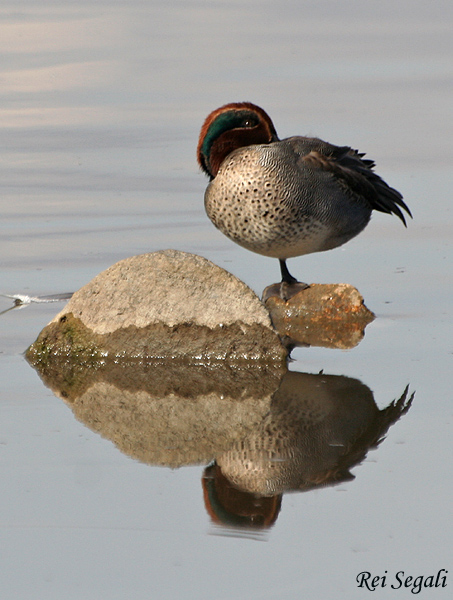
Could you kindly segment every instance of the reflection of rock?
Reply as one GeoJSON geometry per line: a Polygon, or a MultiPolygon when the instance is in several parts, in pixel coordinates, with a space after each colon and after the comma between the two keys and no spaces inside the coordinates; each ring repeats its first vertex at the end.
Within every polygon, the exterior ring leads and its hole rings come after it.
{"type": "Polygon", "coordinates": [[[273,295],[266,300],[265,306],[269,310],[274,326],[282,338],[286,337],[296,345],[309,345],[339,348],[350,348],[356,346],[363,337],[365,328],[374,318],[373,313],[366,308],[362,297],[357,289],[347,284],[314,284],[286,301],[273,295]]]}
{"type": "Polygon", "coordinates": [[[284,377],[278,390],[274,395],[270,412],[256,429],[224,454],[217,456],[216,460],[226,478],[241,490],[260,496],[271,496],[291,490],[305,490],[354,478],[348,470],[363,460],[368,450],[378,445],[389,428],[410,406],[412,397],[406,402],[407,390],[397,402],[393,402],[385,409],[379,410],[368,387],[357,380],[341,376],[315,375],[288,372],[284,377]]]}
{"type": "Polygon", "coordinates": [[[76,366],[61,358],[44,365],[38,362],[35,366],[46,384],[68,404],[76,417],[88,427],[114,442],[122,452],[143,462],[174,467],[191,464],[208,463],[217,453],[227,451],[235,441],[248,435],[253,428],[257,427],[269,410],[272,393],[277,389],[283,369],[246,368],[191,366],[184,366],[176,362],[110,361],[98,368],[76,366]]]}
{"type": "Polygon", "coordinates": [[[220,398],[216,393],[201,395],[191,398],[182,398],[176,394],[170,394],[165,397],[157,397],[143,391],[132,392],[121,390],[109,384],[97,383],[71,404],[74,415],[87,426],[114,442],[122,452],[143,462],[174,467],[191,464],[206,464],[221,447],[225,450],[240,437],[248,434],[251,429],[257,426],[269,408],[270,397],[260,399],[245,397],[240,400],[227,397],[220,398]]]}
{"type": "Polygon", "coordinates": [[[88,284],[74,294],[66,306],[42,332],[28,352],[36,360],[47,361],[56,355],[69,357],[73,362],[97,364],[106,356],[153,358],[164,357],[186,361],[261,361],[265,363],[283,362],[287,356],[273,328],[267,311],[252,290],[234,276],[202,257],[173,250],[168,250],[132,257],[121,261],[98,275],[88,284]]]}

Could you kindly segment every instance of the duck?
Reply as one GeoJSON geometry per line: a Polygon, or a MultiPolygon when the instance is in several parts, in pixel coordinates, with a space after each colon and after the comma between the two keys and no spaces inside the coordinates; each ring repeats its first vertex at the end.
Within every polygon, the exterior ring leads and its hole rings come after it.
{"type": "Polygon", "coordinates": [[[406,225],[405,213],[412,215],[401,194],[374,172],[375,162],[348,146],[336,146],[315,137],[296,136],[280,139],[269,115],[260,107],[250,102],[236,102],[222,105],[207,116],[201,128],[197,149],[197,163],[210,180],[204,195],[205,210],[212,223],[228,238],[250,251],[280,260],[281,281],[276,293],[286,300],[308,286],[291,275],[285,262],[290,258],[333,249],[344,244],[359,234],[369,222],[373,210],[395,215],[406,225]]]}

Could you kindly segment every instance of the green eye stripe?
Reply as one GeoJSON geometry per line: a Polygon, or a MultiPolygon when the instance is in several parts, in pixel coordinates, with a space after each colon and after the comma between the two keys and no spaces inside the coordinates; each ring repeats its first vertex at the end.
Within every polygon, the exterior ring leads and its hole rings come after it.
{"type": "Polygon", "coordinates": [[[257,116],[253,112],[246,110],[241,111],[230,111],[220,114],[213,122],[210,126],[205,136],[201,149],[202,153],[205,157],[209,157],[212,145],[216,139],[229,130],[241,127],[246,127],[245,121],[251,122],[249,126],[254,126],[258,124],[257,116]]]}

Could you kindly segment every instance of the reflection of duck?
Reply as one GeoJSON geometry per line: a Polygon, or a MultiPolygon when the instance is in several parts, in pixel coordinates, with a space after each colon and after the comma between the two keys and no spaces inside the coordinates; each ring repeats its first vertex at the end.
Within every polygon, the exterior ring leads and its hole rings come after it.
{"type": "Polygon", "coordinates": [[[205,501],[212,518],[230,525],[246,524],[255,527],[267,527],[275,521],[280,507],[281,494],[288,491],[305,491],[354,479],[350,469],[364,459],[369,449],[377,447],[390,427],[409,409],[413,396],[407,399],[407,389],[400,398],[381,410],[376,406],[371,390],[358,380],[342,376],[317,375],[288,372],[273,397],[270,411],[257,428],[227,451],[216,458],[216,470],[211,466],[204,474],[205,501]]]}
{"type": "MultiPolygon", "coordinates": [[[[205,195],[205,205],[208,216],[217,228],[235,242],[254,252],[279,259],[285,289],[298,282],[288,271],[286,264],[288,258],[334,248],[343,244],[361,232],[369,221],[372,210],[396,214],[405,224],[405,218],[400,208],[411,214],[400,193],[386,184],[373,170],[374,162],[351,148],[334,146],[319,139],[296,136],[280,140],[271,119],[263,109],[251,103],[230,103],[212,112],[205,121],[201,130],[197,152],[199,164],[211,180],[205,195]]],[[[293,287],[293,294],[300,289],[301,285],[293,287]]]]}
{"type": "Polygon", "coordinates": [[[409,408],[412,398],[406,404],[407,390],[397,402],[380,411],[375,403],[371,390],[358,380],[342,376],[317,375],[288,372],[273,397],[270,411],[258,428],[228,451],[216,459],[224,475],[240,489],[262,495],[272,495],[291,490],[304,490],[352,479],[350,468],[362,461],[370,448],[377,446],[391,425],[409,408]]]}

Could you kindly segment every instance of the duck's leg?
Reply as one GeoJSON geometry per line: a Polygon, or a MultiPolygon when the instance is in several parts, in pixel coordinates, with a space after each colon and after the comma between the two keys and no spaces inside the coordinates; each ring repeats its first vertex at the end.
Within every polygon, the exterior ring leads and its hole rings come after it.
{"type": "Polygon", "coordinates": [[[280,267],[282,278],[282,283],[292,284],[299,283],[296,278],[295,278],[290,274],[286,264],[286,260],[284,259],[279,259],[280,267]]]}
{"type": "Polygon", "coordinates": [[[269,298],[273,296],[279,297],[283,300],[286,301],[301,291],[309,287],[307,283],[300,282],[290,274],[286,264],[286,259],[279,259],[282,278],[281,284],[274,284],[269,286],[263,291],[262,301],[264,302],[269,298]]]}

